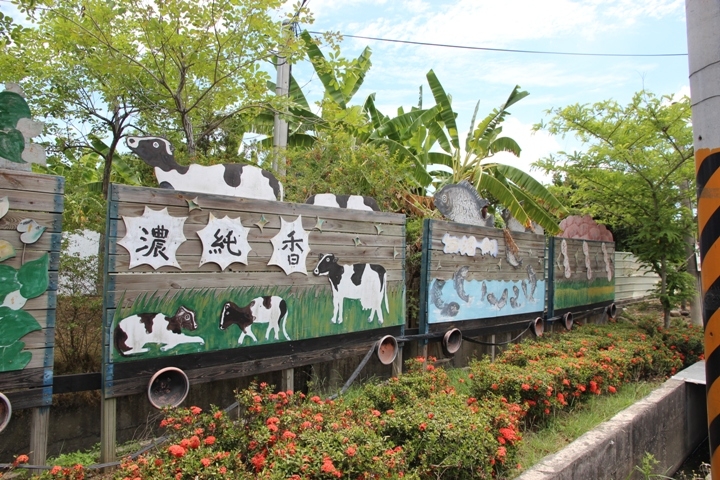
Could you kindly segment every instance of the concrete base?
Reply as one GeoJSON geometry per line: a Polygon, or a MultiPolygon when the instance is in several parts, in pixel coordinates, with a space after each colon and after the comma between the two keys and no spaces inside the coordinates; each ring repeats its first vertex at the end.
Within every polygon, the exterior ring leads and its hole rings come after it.
{"type": "Polygon", "coordinates": [[[707,417],[704,386],[671,379],[649,395],[578,439],[559,452],[546,457],[539,463],[519,476],[518,480],[636,479],[644,478],[634,470],[635,465],[640,465],[646,453],[651,453],[659,463],[653,473],[672,475],[690,454],[707,436],[707,417]]]}

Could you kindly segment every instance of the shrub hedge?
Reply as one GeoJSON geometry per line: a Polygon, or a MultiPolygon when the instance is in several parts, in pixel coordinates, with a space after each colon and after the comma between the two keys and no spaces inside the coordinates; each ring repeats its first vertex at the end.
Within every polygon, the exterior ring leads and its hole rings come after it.
{"type": "MultiPolygon", "coordinates": [[[[351,396],[334,400],[290,392],[275,392],[272,386],[263,383],[237,393],[241,414],[236,419],[215,408],[205,412],[196,407],[167,410],[161,424],[171,440],[137,459],[126,459],[111,477],[117,479],[325,479],[378,479],[495,478],[516,467],[515,458],[523,429],[540,425],[556,411],[566,409],[592,395],[612,394],[629,381],[667,376],[702,358],[703,330],[678,321],[668,330],[653,321],[643,319],[600,326],[578,326],[571,332],[548,335],[538,340],[511,346],[492,363],[486,359],[471,362],[469,369],[452,375],[422,358],[407,361],[406,373],[383,383],[363,385],[351,396]]],[[[56,467],[41,476],[47,479],[81,479],[86,473],[83,467],[56,467]]]]}

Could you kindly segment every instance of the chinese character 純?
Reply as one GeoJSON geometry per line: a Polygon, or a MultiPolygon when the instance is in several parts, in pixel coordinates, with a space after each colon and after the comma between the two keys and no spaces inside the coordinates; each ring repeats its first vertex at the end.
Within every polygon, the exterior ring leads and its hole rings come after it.
{"type": "Polygon", "coordinates": [[[149,246],[147,244],[140,247],[135,250],[137,252],[148,250],[143,256],[147,257],[149,256],[156,257],[160,256],[166,260],[169,258],[165,254],[165,245],[169,232],[169,230],[162,225],[158,225],[150,230],[150,233],[145,227],[139,226],[145,236],[141,236],[140,240],[148,243],[148,233],[152,237],[152,241],[149,246]]]}
{"type": "Polygon", "coordinates": [[[231,230],[224,236],[220,234],[220,229],[218,228],[214,235],[215,239],[211,245],[211,247],[216,249],[209,252],[211,253],[218,254],[223,252],[226,247],[228,252],[229,253],[234,256],[242,256],[241,250],[233,251],[232,246],[237,245],[238,241],[236,237],[233,234],[233,230],[231,230]]]}

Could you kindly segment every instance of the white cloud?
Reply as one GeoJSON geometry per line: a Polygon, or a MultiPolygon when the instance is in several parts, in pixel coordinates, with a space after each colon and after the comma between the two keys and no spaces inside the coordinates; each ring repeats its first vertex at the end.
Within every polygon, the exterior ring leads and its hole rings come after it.
{"type": "Polygon", "coordinates": [[[507,152],[502,152],[497,154],[492,157],[492,161],[509,165],[516,167],[531,175],[540,182],[546,184],[550,183],[551,177],[536,169],[532,169],[531,163],[549,155],[564,149],[563,145],[559,142],[564,142],[564,140],[553,136],[543,131],[533,132],[532,125],[523,123],[516,118],[510,117],[503,124],[503,131],[502,136],[511,137],[518,143],[522,150],[519,158],[507,152]]]}

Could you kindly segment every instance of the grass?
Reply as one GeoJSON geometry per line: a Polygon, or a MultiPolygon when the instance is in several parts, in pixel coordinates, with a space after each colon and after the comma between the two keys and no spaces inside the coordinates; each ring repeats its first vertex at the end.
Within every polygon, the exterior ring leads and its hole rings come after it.
{"type": "MultiPolygon", "coordinates": [[[[397,283],[389,284],[387,292],[389,312],[382,306],[385,321],[381,326],[375,317],[372,322],[367,321],[371,310],[364,310],[358,300],[345,299],[342,324],[332,323],[333,307],[331,288],[329,283],[321,288],[307,288],[293,290],[289,287],[237,287],[225,289],[189,289],[162,295],[149,293],[139,296],[130,307],[118,308],[112,321],[113,328],[122,319],[130,315],[146,312],[161,312],[167,315],[173,315],[181,305],[195,312],[198,330],[186,334],[203,337],[205,344],[191,343],[179,345],[168,352],[161,352],[159,344],[147,344],[148,352],[127,357],[121,356],[113,347],[112,356],[113,362],[120,362],[174,355],[239,348],[240,327],[233,326],[223,331],[219,329],[220,317],[224,302],[231,301],[243,307],[255,298],[266,295],[278,295],[287,301],[288,311],[286,329],[291,340],[308,339],[368,330],[382,327],[403,325],[405,319],[404,302],[404,289],[397,283]]],[[[268,325],[258,325],[251,328],[257,339],[257,344],[249,337],[244,338],[243,346],[280,343],[285,341],[281,328],[278,341],[271,335],[269,339],[264,339],[268,325]]]]}
{"type": "MultiPolygon", "coordinates": [[[[546,456],[557,452],[584,434],[644,397],[663,383],[658,382],[640,382],[623,385],[615,395],[604,395],[591,398],[588,402],[579,405],[570,411],[558,413],[544,428],[537,431],[525,431],[518,452],[518,463],[525,469],[537,464],[546,456]]],[[[518,475],[523,470],[515,470],[518,475]]]]}
{"type": "Polygon", "coordinates": [[[614,281],[609,281],[605,278],[599,277],[595,277],[590,281],[584,281],[576,280],[556,282],[554,294],[556,309],[567,308],[580,305],[585,305],[597,303],[604,301],[613,301],[615,289],[614,281]]]}

